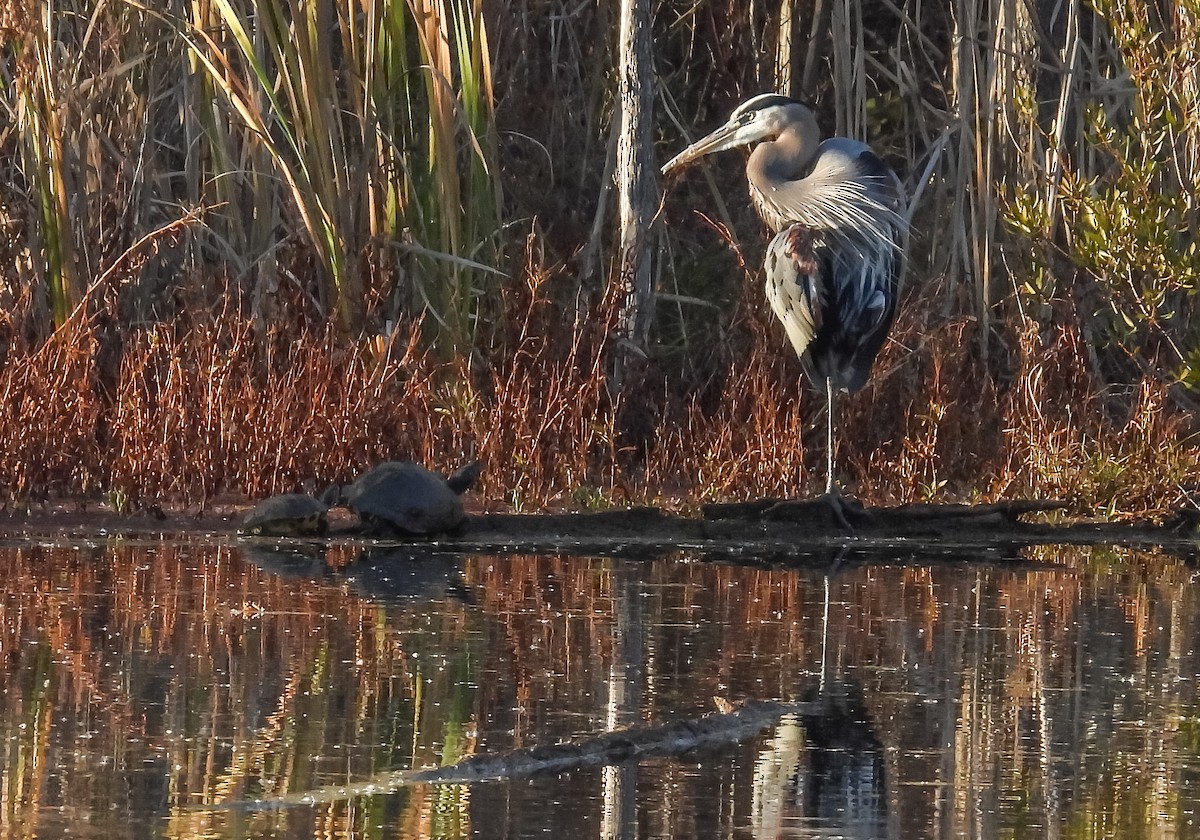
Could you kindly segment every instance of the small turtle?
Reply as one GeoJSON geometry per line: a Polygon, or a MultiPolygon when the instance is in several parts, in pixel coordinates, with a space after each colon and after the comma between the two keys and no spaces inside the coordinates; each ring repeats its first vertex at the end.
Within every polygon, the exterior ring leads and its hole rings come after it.
{"type": "Polygon", "coordinates": [[[285,536],[324,535],[329,527],[326,516],[329,505],[306,494],[283,494],[267,498],[254,507],[246,516],[238,533],[242,535],[259,536],[285,536]]]}
{"type": "Polygon", "coordinates": [[[461,468],[447,478],[412,462],[385,462],[372,469],[342,490],[340,497],[343,503],[357,514],[369,530],[421,536],[455,531],[465,522],[465,514],[460,495],[472,486],[482,472],[482,463],[475,461],[461,468]]]}

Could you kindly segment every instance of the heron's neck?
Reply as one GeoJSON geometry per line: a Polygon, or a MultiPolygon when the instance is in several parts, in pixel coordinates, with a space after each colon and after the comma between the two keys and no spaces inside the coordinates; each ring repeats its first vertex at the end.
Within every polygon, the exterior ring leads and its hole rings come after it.
{"type": "Polygon", "coordinates": [[[751,199],[758,213],[772,230],[778,231],[795,220],[793,215],[782,209],[778,197],[773,194],[782,186],[797,187],[809,173],[820,141],[814,126],[813,132],[804,132],[790,128],[781,133],[775,140],[761,143],[752,150],[747,166],[747,174],[751,199]]]}
{"type": "Polygon", "coordinates": [[[747,167],[747,176],[752,185],[762,192],[769,192],[773,186],[787,182],[800,180],[808,174],[818,146],[818,138],[812,133],[790,126],[774,140],[761,143],[755,147],[750,156],[747,167]]]}

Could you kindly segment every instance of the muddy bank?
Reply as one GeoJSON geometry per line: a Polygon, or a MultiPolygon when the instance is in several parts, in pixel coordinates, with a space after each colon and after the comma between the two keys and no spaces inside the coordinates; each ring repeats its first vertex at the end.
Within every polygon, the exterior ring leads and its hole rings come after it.
{"type": "Polygon", "coordinates": [[[871,509],[855,516],[849,530],[837,521],[830,508],[820,500],[781,503],[765,500],[756,502],[707,506],[699,517],[676,516],[650,507],[585,514],[516,515],[486,514],[472,517],[466,532],[451,541],[465,551],[529,551],[632,555],[684,549],[725,556],[787,557],[801,550],[869,550],[939,549],[950,558],[967,551],[966,556],[1001,558],[1022,547],[1061,544],[1110,544],[1137,547],[1165,547],[1188,553],[1196,544],[1195,517],[1177,516],[1165,523],[1114,523],[1067,516],[1059,502],[1019,501],[987,505],[912,505],[871,509]]]}
{"type": "MultiPolygon", "coordinates": [[[[1066,544],[1110,544],[1137,547],[1159,546],[1190,554],[1196,544],[1198,516],[1185,512],[1163,522],[1113,523],[1068,514],[1059,502],[1015,501],[988,505],[908,505],[855,512],[848,530],[821,500],[779,503],[773,500],[706,506],[701,515],[681,515],[646,507],[598,512],[530,514],[472,513],[459,531],[430,539],[396,540],[365,539],[356,534],[356,518],[343,511],[332,511],[330,535],[304,543],[360,543],[369,548],[401,547],[460,553],[543,553],[646,557],[682,550],[720,557],[789,557],[801,550],[941,549],[951,558],[966,550],[971,557],[1003,557],[1012,549],[1035,545],[1066,544]],[[983,555],[970,549],[988,549],[983,555]]],[[[220,540],[232,539],[247,508],[244,503],[215,504],[203,511],[145,511],[124,515],[100,508],[63,506],[0,514],[0,539],[72,539],[204,537],[220,540]]],[[[256,538],[243,541],[260,544],[298,542],[256,538]]]]}

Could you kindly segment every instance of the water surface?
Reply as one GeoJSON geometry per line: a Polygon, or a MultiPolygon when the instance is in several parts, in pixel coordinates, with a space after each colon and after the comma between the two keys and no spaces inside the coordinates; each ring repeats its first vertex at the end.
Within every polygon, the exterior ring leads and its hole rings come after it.
{"type": "Polygon", "coordinates": [[[0,547],[0,837],[354,837],[409,838],[1193,837],[1200,798],[1197,607],[1191,569],[1171,556],[1100,548],[1032,549],[1018,562],[914,552],[867,559],[850,555],[824,570],[711,563],[687,554],[649,562],[589,558],[461,556],[408,551],[265,552],[198,539],[0,547]],[[415,785],[383,794],[264,812],[204,808],[367,780],[384,773],[593,735],[617,727],[666,723],[712,712],[713,698],[814,700],[817,713],[785,717],[754,739],[679,756],[475,785],[415,785]]]}

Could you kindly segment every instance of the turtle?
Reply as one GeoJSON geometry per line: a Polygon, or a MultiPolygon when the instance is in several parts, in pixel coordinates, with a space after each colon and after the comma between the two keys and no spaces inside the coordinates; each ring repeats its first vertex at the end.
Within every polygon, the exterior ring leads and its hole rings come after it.
{"type": "Polygon", "coordinates": [[[250,536],[303,536],[312,535],[323,536],[328,529],[327,514],[329,504],[305,494],[292,493],[272,496],[260,502],[246,515],[238,534],[250,536]]]}
{"type": "Polygon", "coordinates": [[[472,486],[482,472],[482,464],[475,460],[446,477],[413,462],[386,462],[378,465],[341,490],[340,501],[355,512],[367,530],[411,536],[421,536],[452,532],[460,528],[466,519],[460,495],[472,486]]]}

